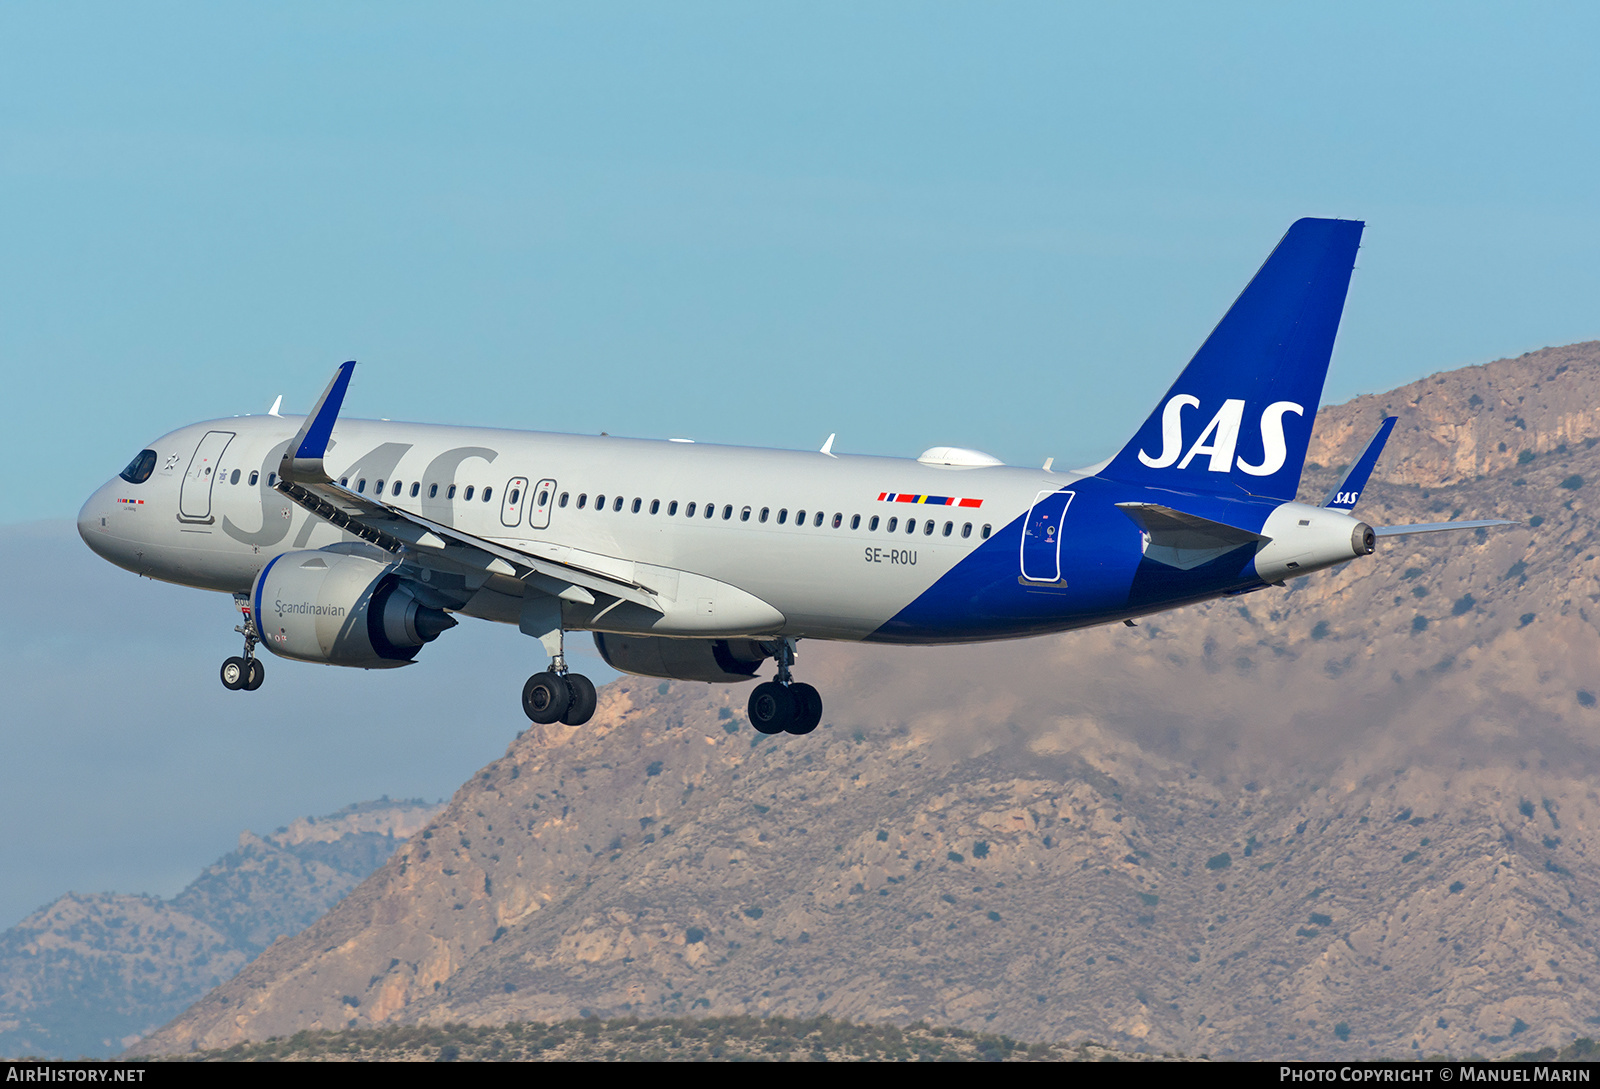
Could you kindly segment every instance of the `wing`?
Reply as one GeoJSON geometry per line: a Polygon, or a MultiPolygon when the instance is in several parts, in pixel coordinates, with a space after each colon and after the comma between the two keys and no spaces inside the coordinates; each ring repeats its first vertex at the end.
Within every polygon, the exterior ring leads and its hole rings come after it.
{"type": "Polygon", "coordinates": [[[665,611],[654,589],[556,556],[538,556],[494,542],[392,506],[375,497],[357,493],[336,483],[325,470],[323,458],[355,364],[352,360],[341,365],[313,411],[286,450],[280,464],[276,489],[301,507],[336,526],[393,553],[419,552],[448,567],[514,578],[548,594],[587,605],[596,604],[596,594],[633,602],[660,613],[665,611]]]}
{"type": "Polygon", "coordinates": [[[1188,570],[1217,558],[1245,545],[1266,543],[1272,539],[1255,532],[1152,503],[1124,502],[1115,505],[1143,530],[1148,539],[1144,554],[1151,559],[1182,570],[1188,570]]]}

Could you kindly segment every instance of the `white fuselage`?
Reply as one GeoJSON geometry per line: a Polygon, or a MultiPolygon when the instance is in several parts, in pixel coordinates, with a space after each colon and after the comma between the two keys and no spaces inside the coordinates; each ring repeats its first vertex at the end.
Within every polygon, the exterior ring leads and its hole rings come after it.
{"type": "MultiPolygon", "coordinates": [[[[340,420],[326,454],[327,472],[365,495],[383,489],[384,503],[532,555],[574,563],[649,586],[687,573],[743,592],[768,610],[706,590],[707,614],[653,631],[671,635],[786,635],[848,640],[868,637],[999,529],[1027,512],[1037,496],[1069,486],[1077,475],[1003,467],[935,467],[912,460],[362,420],[340,420]],[[930,506],[925,497],[957,501],[930,506]]],[[[95,550],[140,575],[241,594],[275,555],[356,539],[296,505],[269,485],[301,418],[258,416],[211,421],[175,431],[152,444],[158,467],[142,485],[113,479],[85,505],[79,525],[95,550]]],[[[516,606],[488,587],[461,612],[514,623],[516,606]]],[[[606,629],[604,617],[592,624],[569,604],[569,627],[606,629]]]]}

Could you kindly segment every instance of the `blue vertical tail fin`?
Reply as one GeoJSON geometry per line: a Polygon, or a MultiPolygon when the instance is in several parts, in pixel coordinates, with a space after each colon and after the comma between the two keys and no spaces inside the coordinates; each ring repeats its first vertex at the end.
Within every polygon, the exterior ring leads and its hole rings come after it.
{"type": "Polygon", "coordinates": [[[1287,501],[1294,500],[1364,224],[1358,221],[1303,219],[1295,222],[1135,435],[1099,474],[1120,481],[1185,490],[1230,491],[1236,487],[1255,495],[1287,501]]]}

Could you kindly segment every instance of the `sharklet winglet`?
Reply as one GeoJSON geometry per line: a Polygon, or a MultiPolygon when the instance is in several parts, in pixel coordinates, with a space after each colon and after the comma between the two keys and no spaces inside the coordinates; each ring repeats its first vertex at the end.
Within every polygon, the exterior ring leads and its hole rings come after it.
{"type": "Polygon", "coordinates": [[[286,450],[280,464],[280,476],[287,481],[303,483],[327,483],[330,479],[323,466],[323,459],[355,366],[354,360],[341,364],[321,397],[286,450]]]}

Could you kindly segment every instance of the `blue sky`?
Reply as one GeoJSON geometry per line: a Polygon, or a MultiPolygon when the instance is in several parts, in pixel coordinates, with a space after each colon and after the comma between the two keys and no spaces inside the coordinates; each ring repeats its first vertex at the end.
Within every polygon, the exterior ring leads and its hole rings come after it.
{"type": "Polygon", "coordinates": [[[238,835],[377,795],[447,794],[521,728],[515,693],[543,656],[510,631],[463,624],[412,670],[384,676],[268,661],[268,685],[249,703],[220,690],[215,668],[238,645],[227,598],[139,581],[89,555],[63,520],[157,434],[203,418],[310,405],[340,360],[361,360],[346,408],[353,415],[813,448],[837,431],[836,450],[914,456],[929,445],[974,445],[1019,464],[1092,462],[1122,444],[1292,221],[1303,215],[1359,217],[1369,225],[1328,387],[1332,401],[1473,362],[1600,336],[1599,7],[1568,5],[1313,5],[825,4],[6,4],[0,9],[0,419],[9,438],[0,548],[15,572],[0,633],[0,673],[13,729],[0,732],[1,926],[68,889],[174,892],[238,835]]]}
{"type": "Polygon", "coordinates": [[[361,415],[801,447],[839,432],[837,450],[912,455],[935,443],[981,446],[1014,463],[1088,463],[1120,445],[1293,219],[1306,214],[1363,218],[1370,224],[1327,394],[1336,400],[1455,366],[1600,335],[1598,9],[1574,6],[1374,5],[386,5],[6,5],[0,15],[0,346],[5,424],[16,448],[48,453],[49,472],[8,473],[4,521],[64,517],[156,434],[196,419],[309,405],[339,360],[362,360],[347,411],[361,415]]]}

